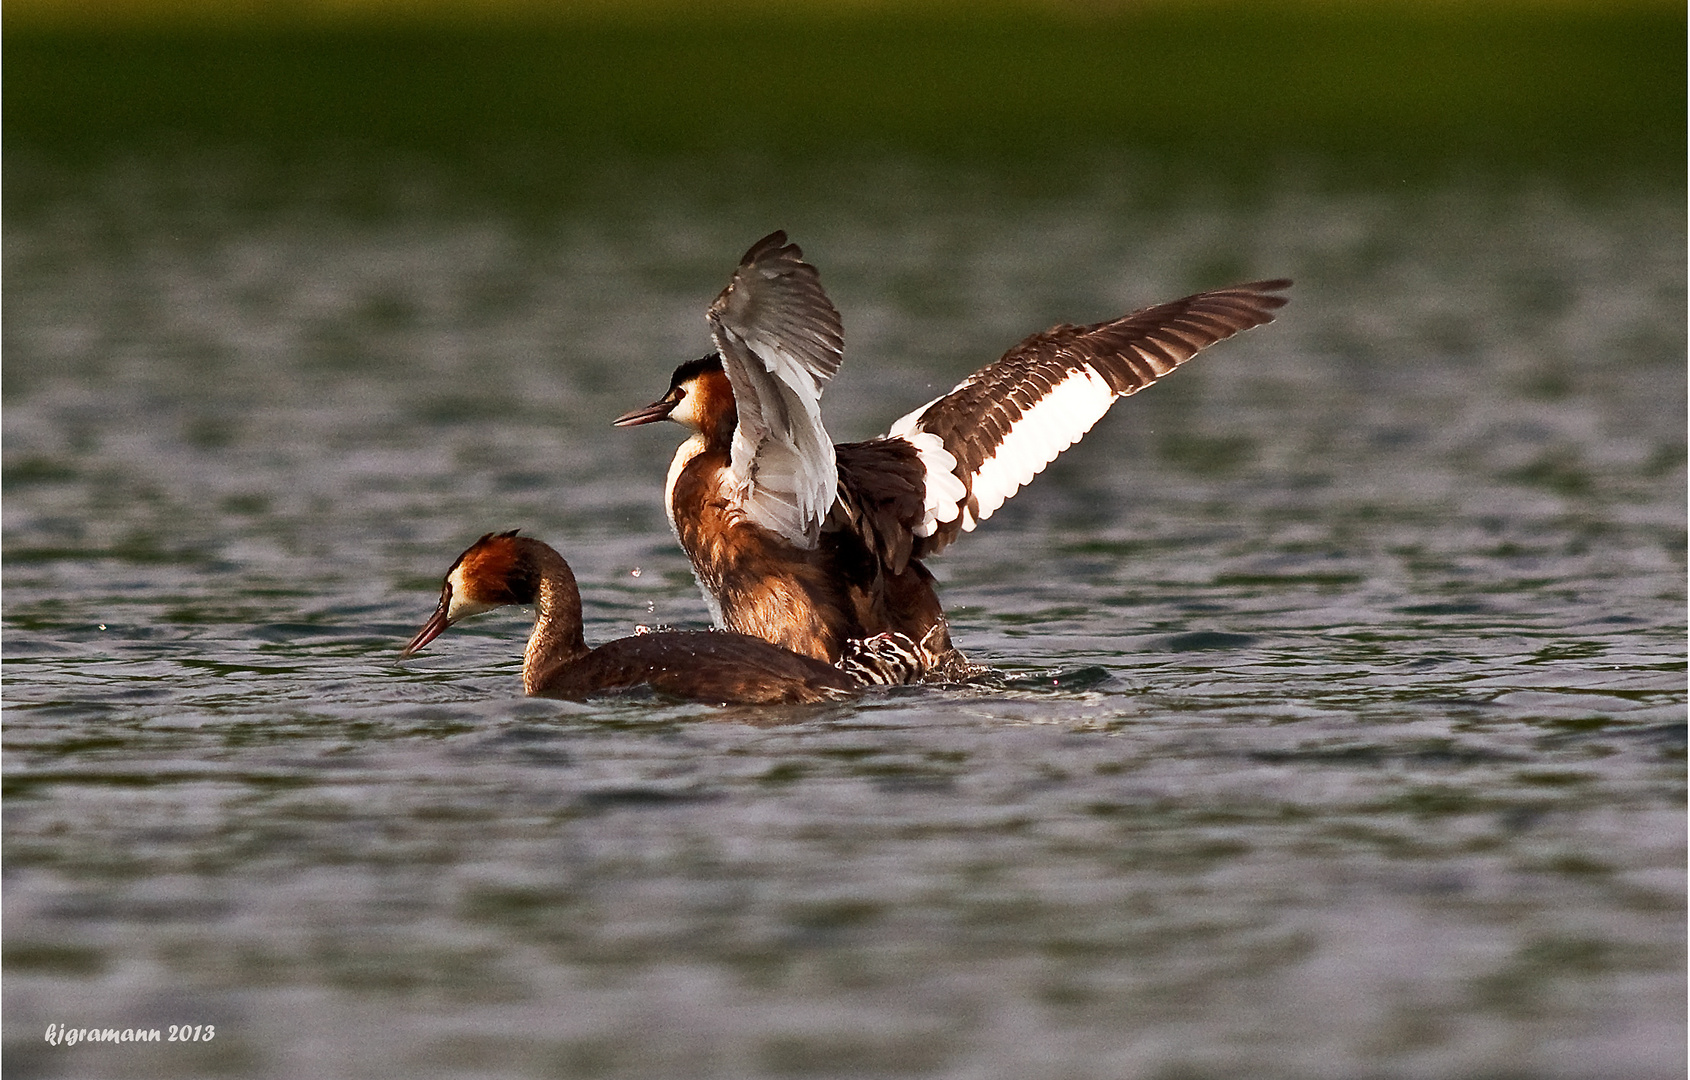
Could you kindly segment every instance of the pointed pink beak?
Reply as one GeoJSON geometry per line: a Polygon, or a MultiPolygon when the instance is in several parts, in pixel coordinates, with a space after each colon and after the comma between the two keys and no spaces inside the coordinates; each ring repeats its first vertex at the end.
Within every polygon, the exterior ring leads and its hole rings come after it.
{"type": "Polygon", "coordinates": [[[620,416],[613,421],[613,426],[620,427],[638,426],[668,419],[670,414],[678,403],[678,399],[671,399],[667,394],[664,398],[643,407],[632,410],[620,416]]]}
{"type": "Polygon", "coordinates": [[[435,612],[401,652],[402,659],[411,656],[437,637],[451,625],[449,614],[450,594],[449,589],[443,596],[435,612]]]}

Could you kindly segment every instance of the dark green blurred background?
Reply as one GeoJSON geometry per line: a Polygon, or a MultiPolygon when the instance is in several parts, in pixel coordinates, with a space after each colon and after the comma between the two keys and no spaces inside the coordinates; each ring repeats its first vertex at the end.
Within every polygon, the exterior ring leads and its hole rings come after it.
{"type": "MultiPolygon", "coordinates": [[[[1372,184],[1436,178],[1455,170],[1548,173],[1572,182],[1684,182],[1686,17],[1683,5],[1150,5],[1090,13],[1046,7],[999,8],[982,15],[917,4],[866,10],[618,12],[613,5],[582,14],[452,15],[450,6],[422,15],[264,16],[130,19],[119,26],[48,3],[8,7],[4,41],[4,129],[8,154],[43,163],[173,147],[229,146],[280,156],[407,152],[451,166],[472,183],[514,183],[540,194],[601,158],[729,153],[815,161],[876,151],[987,163],[1039,187],[1090,155],[1125,152],[1193,174],[1236,178],[1316,160],[1325,176],[1372,184]]],[[[29,198],[34,171],[7,201],[29,198]]]]}

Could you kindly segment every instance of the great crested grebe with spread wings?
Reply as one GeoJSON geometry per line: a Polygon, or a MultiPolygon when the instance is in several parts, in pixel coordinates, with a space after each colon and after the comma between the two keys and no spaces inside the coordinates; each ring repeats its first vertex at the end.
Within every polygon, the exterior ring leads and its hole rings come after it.
{"type": "Polygon", "coordinates": [[[866,680],[948,679],[965,673],[969,666],[953,645],[931,575],[922,562],[986,519],[1100,419],[1115,400],[1141,390],[1216,342],[1272,320],[1289,280],[1267,280],[1203,292],[1085,327],[1063,324],[1028,337],[946,393],[903,416],[878,438],[834,445],[821,422],[819,397],[842,361],[841,319],[800,249],[778,230],[752,246],[707,314],[716,352],[678,367],[663,398],[614,421],[624,427],[671,419],[692,431],[671,462],[665,496],[668,517],[720,625],[850,669],[866,680]]]}

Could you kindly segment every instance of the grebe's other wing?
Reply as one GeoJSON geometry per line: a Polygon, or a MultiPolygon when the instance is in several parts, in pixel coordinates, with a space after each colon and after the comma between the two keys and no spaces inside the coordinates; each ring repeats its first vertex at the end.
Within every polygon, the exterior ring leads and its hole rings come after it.
{"type": "MultiPolygon", "coordinates": [[[[936,439],[956,462],[952,474],[963,488],[954,505],[930,507],[916,533],[915,556],[937,553],[961,532],[973,530],[1096,423],[1116,400],[1145,388],[1211,345],[1273,319],[1273,312],[1288,301],[1278,294],[1290,286],[1290,280],[1275,279],[1202,292],[1089,326],[1060,325],[1029,337],[943,395],[905,415],[891,426],[887,438],[902,438],[919,447],[936,439]]],[[[926,484],[929,495],[955,491],[955,484],[933,475],[926,484]]],[[[943,456],[928,452],[923,457],[942,467],[943,456]]]]}
{"type": "Polygon", "coordinates": [[[823,386],[838,371],[844,344],[840,317],[822,287],[815,268],[802,260],[802,251],[779,230],[754,244],[746,253],[729,284],[709,309],[708,322],[736,398],[737,424],[729,462],[746,513],[754,521],[803,547],[812,546],[836,496],[837,478],[833,446],[820,418],[819,401],[823,386]]]}

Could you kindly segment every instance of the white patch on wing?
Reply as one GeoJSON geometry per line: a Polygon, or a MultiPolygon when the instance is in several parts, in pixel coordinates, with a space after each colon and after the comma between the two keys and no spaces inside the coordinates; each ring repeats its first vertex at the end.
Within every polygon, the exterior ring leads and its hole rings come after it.
{"type": "Polygon", "coordinates": [[[975,514],[963,514],[963,530],[970,531],[987,518],[1054,459],[1086,433],[1106,413],[1116,397],[1104,378],[1085,367],[1070,372],[1066,378],[1018,418],[1000,444],[990,454],[972,478],[972,492],[979,508],[975,514]]]}
{"type": "Polygon", "coordinates": [[[917,429],[895,436],[903,439],[915,449],[923,468],[923,518],[911,531],[918,537],[932,537],[939,523],[956,520],[967,492],[961,480],[956,476],[957,460],[944,446],[942,438],[935,434],[917,429]]]}

